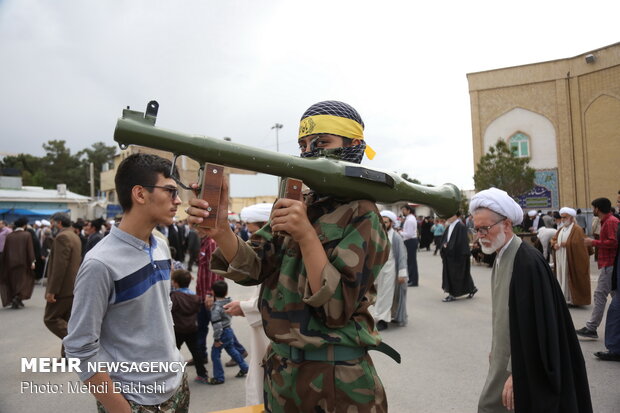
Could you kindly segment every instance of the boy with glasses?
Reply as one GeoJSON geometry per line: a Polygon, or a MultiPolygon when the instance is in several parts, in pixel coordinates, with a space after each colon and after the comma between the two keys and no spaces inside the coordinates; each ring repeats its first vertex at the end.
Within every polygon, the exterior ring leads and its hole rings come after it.
{"type": "Polygon", "coordinates": [[[170,309],[170,255],[166,242],[151,235],[157,224],[171,225],[180,203],[175,180],[170,175],[171,163],[159,156],[139,153],[129,156],[119,165],[115,180],[117,194],[124,213],[120,223],[86,255],[78,273],[75,286],[75,296],[68,334],[64,341],[68,357],[81,359],[79,378],[86,384],[107,390],[94,394],[99,412],[123,412],[164,411],[187,412],[189,405],[189,390],[182,356],[177,348],[170,309]],[[171,368],[143,371],[89,371],[88,362],[164,363],[171,368]]]}

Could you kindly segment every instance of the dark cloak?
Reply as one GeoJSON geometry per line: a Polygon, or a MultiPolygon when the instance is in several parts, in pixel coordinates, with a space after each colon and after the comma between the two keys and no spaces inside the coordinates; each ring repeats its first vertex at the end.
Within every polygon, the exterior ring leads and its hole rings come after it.
{"type": "Polygon", "coordinates": [[[526,243],[522,243],[517,252],[515,258],[509,294],[509,311],[513,385],[515,398],[515,412],[574,413],[592,412],[592,407],[586,368],[581,350],[570,314],[560,287],[549,266],[540,252],[526,243]]]}
{"type": "Polygon", "coordinates": [[[35,259],[32,237],[28,231],[17,230],[7,235],[3,256],[2,268],[0,272],[0,298],[2,302],[2,306],[8,306],[16,296],[23,300],[30,299],[34,288],[34,276],[30,266],[35,259]]]}
{"type": "Polygon", "coordinates": [[[470,253],[469,242],[466,226],[459,221],[454,227],[449,241],[446,246],[449,229],[446,227],[442,241],[441,255],[443,264],[442,279],[442,289],[449,294],[456,297],[471,293],[475,288],[470,271],[470,253]]]}
{"type": "Polygon", "coordinates": [[[433,223],[425,219],[421,224],[421,228],[420,249],[429,249],[433,241],[434,236],[431,230],[433,223]]]}

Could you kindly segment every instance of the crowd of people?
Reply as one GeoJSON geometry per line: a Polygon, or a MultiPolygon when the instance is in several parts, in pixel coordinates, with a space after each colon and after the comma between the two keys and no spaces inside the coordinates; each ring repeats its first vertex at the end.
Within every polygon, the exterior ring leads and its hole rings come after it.
{"type": "MultiPolygon", "coordinates": [[[[199,198],[191,199],[187,220],[175,221],[181,201],[169,161],[155,155],[135,154],[123,159],[116,172],[115,186],[124,215],[114,222],[99,220],[71,222],[67,213],[55,213],[47,223],[18,219],[11,228],[0,220],[0,292],[2,304],[18,311],[31,296],[36,278],[46,279],[44,324],[62,340],[60,355],[81,360],[80,379],[90,386],[112,388],[112,383],[164,383],[162,392],[101,392],[94,394],[99,412],[188,411],[189,395],[187,371],[90,371],[88,362],[142,361],[183,363],[180,346],[187,345],[198,383],[220,385],[226,382],[221,355],[223,349],[232,357],[225,365],[239,367],[235,377],[246,379],[246,405],[264,404],[267,412],[316,411],[387,411],[387,396],[368,351],[380,351],[400,362],[399,354],[382,340],[380,332],[392,325],[407,326],[407,290],[420,284],[417,254],[433,250],[441,257],[443,302],[472,299],[478,291],[471,275],[472,261],[492,266],[492,346],[487,379],[480,397],[479,412],[521,411],[592,412],[587,373],[577,336],[596,339],[608,296],[614,296],[607,315],[605,350],[595,353],[602,360],[620,360],[620,303],[616,291],[618,278],[618,219],[613,215],[610,199],[598,198],[591,203],[598,222],[593,238],[585,236],[585,221],[579,211],[566,207],[556,213],[525,212],[506,192],[493,188],[479,192],[472,199],[467,216],[458,211],[450,218],[416,217],[414,205],[406,204],[399,211],[382,210],[369,200],[343,200],[310,190],[302,200],[278,199],[274,205],[256,204],[241,211],[241,223],[232,223],[222,213],[215,227],[202,226],[209,213],[209,203],[199,198]],[[590,304],[589,258],[596,248],[600,271],[591,318],[583,329],[575,330],[567,307],[590,304]],[[233,316],[245,317],[252,336],[248,350],[238,341],[230,321],[233,316]],[[241,301],[231,299],[225,279],[253,289],[251,299],[241,301]],[[516,227],[536,236],[538,250],[516,234],[516,227]],[[207,351],[208,328],[212,328],[211,353],[207,351]],[[210,359],[212,376],[206,370],[210,359]]],[[[364,125],[357,111],[343,102],[327,101],[312,105],[302,116],[298,138],[302,156],[318,156],[326,152],[342,160],[358,163],[370,151],[363,138],[364,125]]],[[[223,185],[219,209],[228,210],[228,187],[223,185]]]]}

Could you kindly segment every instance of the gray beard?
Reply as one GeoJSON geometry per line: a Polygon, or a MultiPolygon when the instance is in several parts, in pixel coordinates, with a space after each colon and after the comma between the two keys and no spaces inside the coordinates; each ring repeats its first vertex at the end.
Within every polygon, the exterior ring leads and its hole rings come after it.
{"type": "Polygon", "coordinates": [[[489,245],[488,246],[484,244],[482,240],[480,240],[481,250],[482,248],[483,253],[490,255],[498,251],[504,245],[506,240],[506,236],[504,232],[501,232],[493,242],[489,245]]]}

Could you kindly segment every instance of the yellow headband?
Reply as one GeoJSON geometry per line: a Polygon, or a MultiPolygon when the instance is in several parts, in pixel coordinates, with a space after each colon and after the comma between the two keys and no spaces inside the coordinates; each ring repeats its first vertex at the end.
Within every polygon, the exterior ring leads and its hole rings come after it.
{"type": "MultiPolygon", "coordinates": [[[[298,140],[310,135],[319,134],[331,134],[353,139],[364,140],[362,125],[351,119],[330,115],[315,115],[301,119],[299,130],[298,140]]],[[[376,153],[367,143],[365,153],[371,161],[376,153]]]]}

